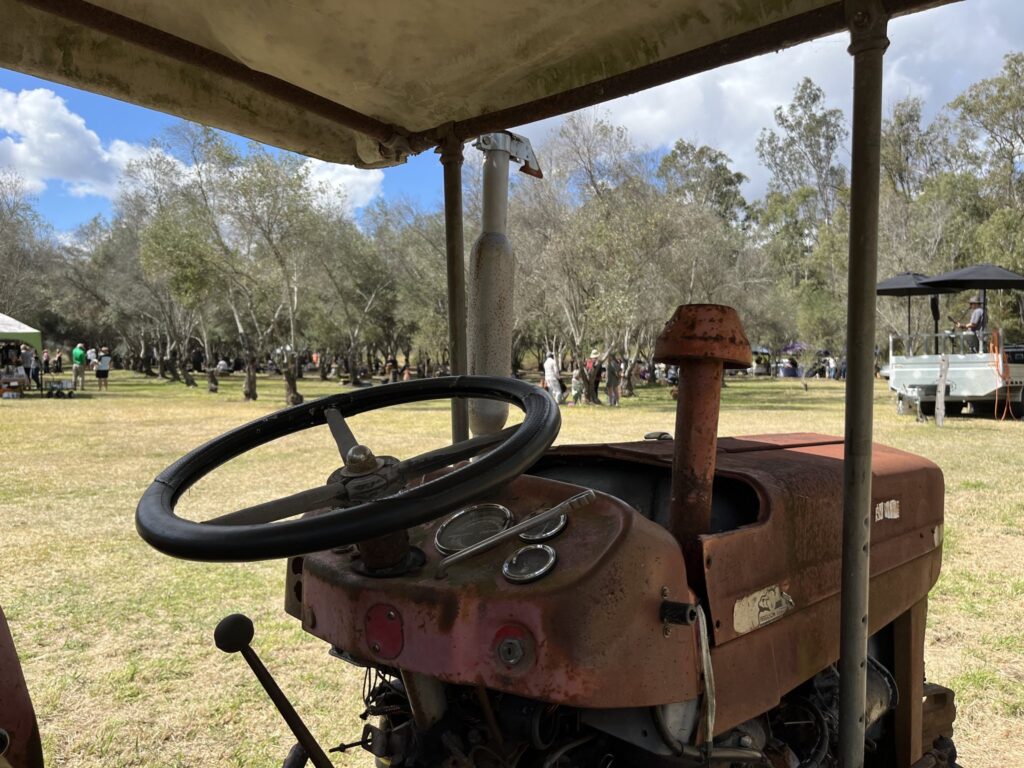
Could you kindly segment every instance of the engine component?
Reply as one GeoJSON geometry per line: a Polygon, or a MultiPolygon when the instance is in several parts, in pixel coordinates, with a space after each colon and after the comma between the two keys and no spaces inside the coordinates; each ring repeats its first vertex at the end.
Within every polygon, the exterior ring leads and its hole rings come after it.
{"type": "Polygon", "coordinates": [[[681,746],[692,741],[700,716],[699,700],[694,700],[647,708],[607,709],[581,710],[580,718],[583,723],[653,754],[668,756],[676,754],[681,746]]]}
{"type": "MultiPolygon", "coordinates": [[[[765,751],[774,766],[798,766],[802,768],[830,768],[838,764],[838,703],[839,677],[834,665],[816,675],[813,679],[789,696],[770,715],[771,737],[765,751]]],[[[865,729],[870,739],[879,739],[883,716],[893,709],[898,701],[898,692],[892,675],[876,658],[868,656],[865,729]]]]}

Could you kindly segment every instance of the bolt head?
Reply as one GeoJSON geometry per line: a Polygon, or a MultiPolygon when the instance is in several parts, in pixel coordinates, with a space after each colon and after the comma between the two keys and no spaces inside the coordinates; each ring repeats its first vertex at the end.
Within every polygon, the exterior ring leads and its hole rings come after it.
{"type": "Polygon", "coordinates": [[[350,472],[361,473],[371,472],[377,468],[376,458],[371,449],[367,446],[359,444],[351,448],[347,454],[345,463],[346,467],[350,472]]]}
{"type": "Polygon", "coordinates": [[[663,586],[660,593],[662,598],[665,599],[669,598],[670,593],[669,589],[667,586],[663,586]]]}
{"type": "Polygon", "coordinates": [[[671,636],[672,632],[671,626],[667,625],[663,625],[663,636],[667,638],[671,636]]]}
{"type": "Polygon", "coordinates": [[[379,653],[381,649],[381,646],[379,642],[374,642],[371,646],[371,650],[375,653],[379,653]]]}

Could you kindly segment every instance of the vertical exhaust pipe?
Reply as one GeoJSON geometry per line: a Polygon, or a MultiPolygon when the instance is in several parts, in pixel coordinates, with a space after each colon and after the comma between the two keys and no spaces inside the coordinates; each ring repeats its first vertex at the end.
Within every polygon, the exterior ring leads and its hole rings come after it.
{"type": "Polygon", "coordinates": [[[691,542],[695,536],[711,531],[712,489],[716,462],[718,421],[724,369],[748,368],[752,363],[751,347],[734,308],[712,304],[692,304],[679,306],[656,340],[654,361],[678,366],[679,378],[672,475],[669,530],[681,545],[691,542]]]}
{"type": "MultiPolygon", "coordinates": [[[[482,231],[471,249],[468,282],[468,373],[507,376],[511,374],[515,264],[513,249],[506,233],[507,223],[509,172],[510,159],[523,163],[520,171],[539,178],[543,177],[531,146],[526,138],[507,132],[482,135],[473,145],[484,153],[482,203],[482,231]]],[[[504,427],[508,414],[508,404],[490,400],[471,400],[469,410],[469,427],[475,436],[496,433],[504,427]]]]}

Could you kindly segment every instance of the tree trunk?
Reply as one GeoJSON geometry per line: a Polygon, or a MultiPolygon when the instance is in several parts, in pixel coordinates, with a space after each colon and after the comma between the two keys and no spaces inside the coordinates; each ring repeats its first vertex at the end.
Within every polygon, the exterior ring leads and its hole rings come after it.
{"type": "Polygon", "coordinates": [[[217,393],[219,389],[219,384],[215,367],[211,366],[207,366],[206,373],[208,389],[208,392],[213,393],[217,393]]]}
{"type": "Polygon", "coordinates": [[[159,375],[152,368],[152,354],[150,346],[143,340],[140,364],[140,370],[146,377],[156,377],[159,375]]]}
{"type": "Polygon", "coordinates": [[[197,387],[197,383],[194,377],[187,367],[182,369],[182,378],[186,386],[190,388],[197,387]]]}
{"type": "Polygon", "coordinates": [[[622,397],[632,397],[635,395],[634,384],[634,374],[637,362],[636,357],[627,361],[624,374],[622,378],[622,397]]]}
{"type": "Polygon", "coordinates": [[[162,360],[164,370],[170,379],[175,382],[181,382],[182,380],[180,372],[178,368],[176,357],[171,356],[162,360]]]}
{"type": "Polygon", "coordinates": [[[243,394],[245,401],[256,401],[258,396],[257,390],[256,367],[256,356],[251,353],[246,356],[245,379],[243,386],[243,394]]]}
{"type": "Polygon", "coordinates": [[[318,367],[319,375],[321,381],[326,381],[329,379],[330,371],[330,367],[327,361],[327,355],[321,351],[319,358],[319,363],[318,367]]]}
{"type": "Polygon", "coordinates": [[[297,391],[295,368],[294,364],[286,364],[283,368],[286,396],[286,404],[291,406],[300,404],[304,401],[304,397],[297,391]]]}
{"type": "Polygon", "coordinates": [[[357,358],[354,348],[350,348],[347,362],[349,377],[349,382],[351,386],[356,386],[359,384],[358,369],[359,364],[357,358]]]}

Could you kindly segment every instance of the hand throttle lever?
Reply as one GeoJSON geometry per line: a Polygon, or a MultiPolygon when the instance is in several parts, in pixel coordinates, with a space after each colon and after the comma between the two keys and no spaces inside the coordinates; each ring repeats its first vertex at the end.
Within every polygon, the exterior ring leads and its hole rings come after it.
{"type": "Polygon", "coordinates": [[[221,620],[215,629],[214,638],[216,646],[225,653],[241,653],[306,754],[316,768],[334,768],[333,764],[316,741],[294,708],[262,662],[250,644],[254,636],[254,626],[249,618],[241,614],[232,614],[221,620]]]}

